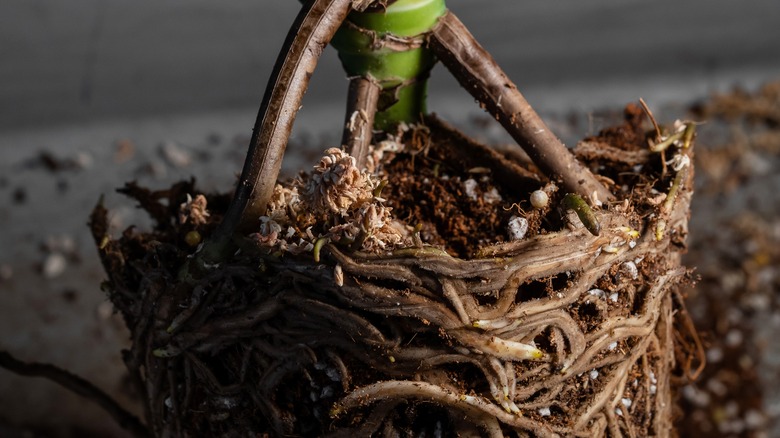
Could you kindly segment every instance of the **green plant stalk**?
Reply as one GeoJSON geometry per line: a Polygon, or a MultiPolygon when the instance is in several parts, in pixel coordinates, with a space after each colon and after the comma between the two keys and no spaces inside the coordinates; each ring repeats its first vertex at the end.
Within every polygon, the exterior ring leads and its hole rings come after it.
{"type": "Polygon", "coordinates": [[[379,84],[382,90],[374,125],[378,130],[388,130],[401,122],[417,122],[426,111],[427,78],[437,59],[424,45],[423,37],[446,11],[445,0],[398,0],[383,10],[372,10],[364,12],[353,11],[330,42],[337,50],[343,66],[349,76],[369,78],[379,84]]]}
{"type": "Polygon", "coordinates": [[[416,122],[421,120],[423,115],[427,113],[427,73],[425,78],[417,78],[413,82],[399,86],[397,89],[383,90],[384,99],[380,98],[380,103],[387,103],[385,107],[380,106],[375,118],[374,127],[379,130],[385,131],[391,129],[396,126],[401,122],[416,122]]]}
{"type": "Polygon", "coordinates": [[[595,214],[585,200],[579,195],[572,193],[566,194],[561,202],[562,207],[566,210],[570,210],[574,211],[587,230],[594,236],[599,236],[600,234],[601,227],[595,214]]]}

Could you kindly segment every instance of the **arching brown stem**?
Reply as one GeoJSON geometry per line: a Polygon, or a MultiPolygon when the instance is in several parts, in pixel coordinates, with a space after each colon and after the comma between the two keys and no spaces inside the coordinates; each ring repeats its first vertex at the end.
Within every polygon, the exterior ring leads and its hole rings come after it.
{"type": "Polygon", "coordinates": [[[369,78],[361,77],[351,79],[348,92],[345,126],[341,143],[346,146],[346,150],[356,159],[356,164],[359,169],[365,168],[369,146],[372,140],[374,120],[381,88],[379,84],[369,78]]]}
{"type": "Polygon", "coordinates": [[[429,36],[429,44],[439,58],[465,89],[469,91],[505,128],[538,166],[552,179],[561,181],[567,191],[579,194],[587,199],[605,201],[613,199],[611,194],[593,175],[589,170],[582,166],[550,130],[491,56],[475,39],[461,21],[449,11],[441,18],[429,36]]]}
{"type": "Polygon", "coordinates": [[[313,0],[304,6],[290,30],[276,63],[263,99],[250,143],[247,156],[233,200],[217,233],[217,239],[229,237],[237,230],[244,232],[254,231],[258,223],[257,219],[264,214],[278,177],[286,145],[300,104],[320,55],[340,25],[351,9],[352,0],[313,0]]]}

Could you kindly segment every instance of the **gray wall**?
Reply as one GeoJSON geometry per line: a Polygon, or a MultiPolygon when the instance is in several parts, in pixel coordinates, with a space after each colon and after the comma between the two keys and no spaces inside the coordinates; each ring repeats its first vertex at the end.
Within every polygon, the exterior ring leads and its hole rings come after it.
{"type": "MultiPolygon", "coordinates": [[[[135,0],[2,0],[0,10],[0,130],[100,119],[257,107],[279,47],[299,7],[295,0],[135,0]]],[[[623,98],[624,85],[633,85],[635,92],[651,93],[658,83],[676,81],[682,90],[700,92],[729,81],[746,81],[780,71],[780,2],[769,0],[696,0],[688,1],[590,0],[520,1],[498,0],[450,0],[450,5],[534,102],[554,107],[608,104],[623,98]],[[553,95],[563,87],[575,95],[553,95]]],[[[333,50],[329,50],[312,84],[307,107],[344,100],[345,82],[333,50]]],[[[433,106],[459,94],[453,81],[439,72],[440,85],[434,87],[433,106]]]]}

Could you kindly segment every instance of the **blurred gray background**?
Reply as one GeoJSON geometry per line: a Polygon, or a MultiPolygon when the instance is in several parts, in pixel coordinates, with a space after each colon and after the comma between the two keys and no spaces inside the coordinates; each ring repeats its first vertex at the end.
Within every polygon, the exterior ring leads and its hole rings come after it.
{"type": "MultiPolygon", "coordinates": [[[[173,180],[196,175],[204,190],[229,190],[239,166],[275,56],[300,5],[294,0],[70,0],[4,0],[0,1],[0,329],[0,346],[26,360],[51,362],[87,377],[131,407],[134,400],[125,390],[119,350],[128,336],[98,288],[103,275],[85,225],[90,209],[104,193],[116,233],[133,222],[143,224],[131,204],[112,191],[129,179],[158,189],[173,180]]],[[[557,121],[619,109],[642,96],[655,109],[680,106],[736,85],[750,88],[780,76],[780,2],[773,0],[557,0],[553,1],[451,0],[447,2],[503,67],[534,106],[570,139],[592,132],[597,126],[571,127],[557,121]]],[[[44,381],[17,378],[0,369],[0,436],[6,423],[32,425],[59,436],[118,435],[122,434],[96,407],[44,381]]],[[[321,150],[340,137],[347,83],[332,48],[325,52],[300,113],[285,165],[287,172],[314,164],[303,161],[303,144],[321,150]]],[[[440,66],[433,74],[429,108],[458,124],[481,114],[470,98],[440,66]]]]}
{"type": "MultiPolygon", "coordinates": [[[[258,105],[268,74],[289,26],[299,8],[297,0],[235,0],[224,2],[205,0],[124,1],[120,0],[4,0],[0,6],[0,129],[5,130],[121,118],[214,111],[241,108],[253,113],[258,105]]],[[[524,91],[531,102],[543,110],[574,107],[581,109],[617,104],[641,94],[650,101],[670,98],[674,95],[696,96],[729,83],[755,81],[770,71],[780,71],[780,3],[772,0],[655,0],[559,0],[553,1],[449,0],[449,4],[524,91]]],[[[310,111],[344,100],[346,82],[332,50],[328,50],[316,75],[306,103],[310,111]]],[[[449,105],[438,105],[463,95],[440,69],[432,95],[432,109],[454,111],[449,105]]],[[[323,126],[341,120],[334,111],[328,111],[323,126]]]]}

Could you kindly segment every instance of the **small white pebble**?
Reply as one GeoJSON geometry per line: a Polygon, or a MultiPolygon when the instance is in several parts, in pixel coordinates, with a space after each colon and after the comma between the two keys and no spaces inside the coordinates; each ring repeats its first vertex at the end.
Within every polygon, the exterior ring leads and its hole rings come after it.
{"type": "Polygon", "coordinates": [[[708,380],[706,386],[708,390],[717,396],[723,397],[728,393],[728,389],[726,385],[722,382],[715,378],[711,378],[713,379],[708,380]]]}
{"type": "Polygon", "coordinates": [[[709,405],[711,400],[709,393],[701,390],[691,385],[686,385],[682,390],[682,394],[684,398],[699,407],[705,407],[709,405]]]}
{"type": "Polygon", "coordinates": [[[61,275],[65,270],[67,263],[66,258],[62,254],[57,252],[49,254],[44,261],[42,267],[42,272],[44,277],[48,279],[52,279],[61,275]]]}
{"type": "Polygon", "coordinates": [[[622,411],[619,407],[615,409],[615,413],[619,416],[623,416],[623,412],[622,411]]]}
{"type": "Polygon", "coordinates": [[[471,178],[469,178],[463,182],[463,186],[466,194],[470,199],[476,201],[477,199],[476,189],[477,185],[477,181],[471,178]]]}
{"type": "Polygon", "coordinates": [[[223,397],[218,397],[213,400],[215,406],[222,409],[233,409],[239,405],[237,398],[231,397],[221,396],[223,397]]]}
{"type": "Polygon", "coordinates": [[[722,348],[714,347],[707,350],[706,354],[706,358],[709,363],[717,363],[723,359],[724,355],[722,348]]]}
{"type": "Polygon", "coordinates": [[[334,279],[337,286],[342,287],[344,283],[344,277],[343,270],[340,264],[336,264],[335,268],[334,269],[334,279]]]}
{"type": "Polygon", "coordinates": [[[598,378],[599,376],[599,372],[596,370],[594,369],[590,371],[589,374],[590,379],[594,380],[598,378]]]}
{"type": "Polygon", "coordinates": [[[744,317],[742,310],[736,307],[733,307],[727,310],[726,318],[731,324],[736,326],[743,321],[744,317]]]}
{"type": "Polygon", "coordinates": [[[766,419],[762,413],[753,409],[751,409],[746,412],[744,419],[745,423],[748,429],[758,429],[763,427],[766,422],[766,419]]]}
{"type": "Polygon", "coordinates": [[[609,300],[616,303],[617,302],[619,297],[618,293],[613,293],[609,295],[609,300]]]}
{"type": "Polygon", "coordinates": [[[166,397],[164,401],[164,406],[165,404],[166,408],[171,409],[173,408],[173,402],[171,398],[172,397],[166,397]]]}
{"type": "Polygon", "coordinates": [[[748,307],[754,310],[758,311],[762,311],[763,309],[767,309],[771,308],[771,297],[765,294],[759,293],[755,293],[751,295],[744,299],[744,304],[748,307]]]}
{"type": "Polygon", "coordinates": [[[94,160],[91,154],[87,152],[83,151],[79,151],[75,156],[73,161],[79,169],[85,170],[91,168],[94,162],[94,160]]]}
{"type": "Polygon", "coordinates": [[[443,431],[443,425],[441,421],[437,421],[435,424],[434,433],[433,431],[434,438],[442,438],[444,434],[443,431]]]}
{"type": "Polygon", "coordinates": [[[616,349],[617,347],[617,342],[613,342],[609,344],[608,349],[611,350],[611,351],[616,349]]]}
{"type": "Polygon", "coordinates": [[[503,199],[495,187],[493,187],[488,191],[483,194],[483,200],[489,204],[499,203],[503,199]]]}
{"type": "Polygon", "coordinates": [[[631,249],[635,248],[637,244],[636,241],[632,240],[630,240],[628,244],[631,249]]]}
{"type": "Polygon", "coordinates": [[[725,421],[718,424],[718,429],[721,433],[725,434],[729,434],[740,435],[745,429],[745,423],[740,420],[734,420],[732,421],[725,421]]]}
{"type": "Polygon", "coordinates": [[[109,301],[104,301],[99,304],[96,308],[96,312],[97,316],[100,320],[106,320],[112,317],[114,310],[113,304],[109,301]]]}
{"type": "Polygon", "coordinates": [[[740,345],[743,341],[743,336],[741,331],[736,329],[731,329],[726,335],[725,340],[725,344],[730,347],[735,347],[740,345]]]}
{"type": "Polygon", "coordinates": [[[192,161],[190,154],[173,141],[166,141],[161,145],[160,150],[162,155],[171,166],[179,168],[188,167],[192,161]]]}
{"type": "Polygon", "coordinates": [[[600,289],[596,288],[588,291],[588,294],[592,296],[597,296],[595,297],[603,298],[605,295],[605,291],[604,291],[600,289]]]}
{"type": "Polygon", "coordinates": [[[655,378],[655,373],[651,371],[650,372],[650,394],[655,394],[655,393],[658,389],[658,379],[655,378]]]}
{"type": "Polygon", "coordinates": [[[545,208],[549,202],[549,198],[546,192],[542,190],[537,190],[531,193],[530,200],[531,204],[534,208],[539,209],[545,208]]]}
{"type": "Polygon", "coordinates": [[[334,368],[327,368],[326,370],[326,374],[330,380],[336,382],[341,381],[341,376],[339,371],[334,368]]]}
{"type": "MultiPolygon", "coordinates": [[[[633,261],[626,261],[628,262],[624,262],[621,266],[621,271],[625,272],[627,274],[633,279],[637,279],[639,274],[638,269],[636,265],[633,261]]],[[[630,246],[630,241],[629,244],[630,246]]]]}
{"type": "Polygon", "coordinates": [[[320,398],[327,398],[332,396],[334,392],[333,387],[329,386],[327,386],[323,388],[320,395],[320,398]]]}
{"type": "Polygon", "coordinates": [[[623,398],[622,397],[621,402],[626,409],[628,409],[630,408],[632,404],[632,400],[629,398],[623,398]]]}
{"type": "Polygon", "coordinates": [[[746,280],[744,273],[740,271],[736,272],[732,271],[723,273],[720,277],[720,283],[725,292],[731,292],[743,287],[746,280]]]}
{"type": "Polygon", "coordinates": [[[544,417],[550,416],[551,415],[551,411],[549,407],[545,407],[538,409],[539,414],[544,417]]]}
{"type": "Polygon", "coordinates": [[[511,240],[520,240],[524,238],[528,230],[529,226],[528,220],[522,217],[512,216],[508,223],[508,233],[511,240]]]}

